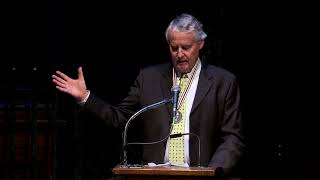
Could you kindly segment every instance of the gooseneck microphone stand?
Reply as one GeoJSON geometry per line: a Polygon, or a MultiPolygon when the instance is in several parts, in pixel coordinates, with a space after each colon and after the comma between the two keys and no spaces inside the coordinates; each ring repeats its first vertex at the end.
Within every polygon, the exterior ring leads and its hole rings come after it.
{"type": "Polygon", "coordinates": [[[148,110],[154,109],[166,104],[173,101],[172,97],[171,99],[166,99],[162,101],[149,105],[143,108],[131,116],[129,120],[127,122],[125,126],[124,132],[123,135],[123,147],[122,145],[123,151],[123,162],[122,166],[124,167],[128,167],[127,156],[127,151],[126,149],[128,144],[127,141],[127,134],[128,128],[133,119],[134,119],[139,115],[144,112],[148,110]]]}

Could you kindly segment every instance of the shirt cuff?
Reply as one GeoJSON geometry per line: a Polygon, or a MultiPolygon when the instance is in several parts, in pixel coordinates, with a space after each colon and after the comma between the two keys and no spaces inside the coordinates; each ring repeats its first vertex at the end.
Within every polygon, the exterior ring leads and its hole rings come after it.
{"type": "Polygon", "coordinates": [[[77,103],[81,106],[84,106],[88,99],[90,95],[90,90],[87,90],[85,98],[81,101],[80,101],[77,103]]]}

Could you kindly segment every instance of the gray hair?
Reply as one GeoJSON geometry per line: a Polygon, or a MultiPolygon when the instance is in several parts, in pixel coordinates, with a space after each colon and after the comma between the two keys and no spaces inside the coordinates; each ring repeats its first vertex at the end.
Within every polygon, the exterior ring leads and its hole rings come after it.
{"type": "Polygon", "coordinates": [[[165,34],[168,43],[169,41],[169,33],[173,31],[178,32],[195,32],[195,39],[196,41],[203,40],[207,37],[207,35],[203,30],[202,25],[203,24],[194,17],[188,14],[181,14],[171,21],[171,22],[167,28],[165,34]]]}

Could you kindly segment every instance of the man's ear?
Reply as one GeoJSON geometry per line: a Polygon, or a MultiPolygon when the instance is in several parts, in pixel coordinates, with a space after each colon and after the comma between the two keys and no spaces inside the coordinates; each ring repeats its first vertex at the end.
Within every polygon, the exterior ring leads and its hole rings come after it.
{"type": "Polygon", "coordinates": [[[201,40],[197,43],[199,43],[199,49],[202,49],[204,45],[204,40],[201,40]]]}

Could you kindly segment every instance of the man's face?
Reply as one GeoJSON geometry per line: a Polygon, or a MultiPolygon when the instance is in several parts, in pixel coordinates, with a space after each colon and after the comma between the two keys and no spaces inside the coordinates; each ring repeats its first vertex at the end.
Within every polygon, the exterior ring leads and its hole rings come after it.
{"type": "Polygon", "coordinates": [[[199,55],[199,51],[203,46],[204,42],[203,40],[197,41],[195,41],[195,36],[194,32],[188,32],[190,33],[182,32],[177,32],[171,31],[170,35],[170,39],[169,46],[170,51],[173,65],[178,72],[181,73],[188,73],[191,71],[197,60],[199,55]]]}

